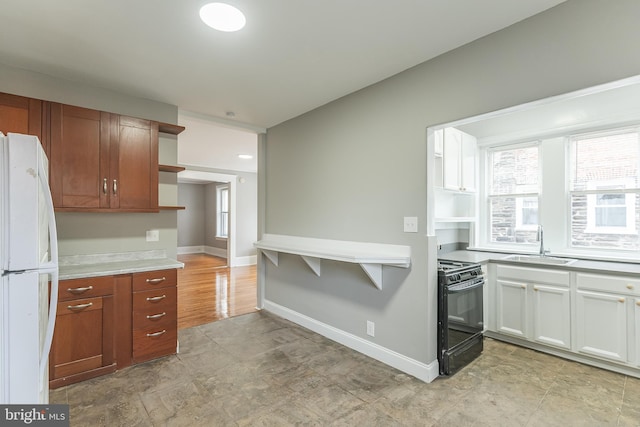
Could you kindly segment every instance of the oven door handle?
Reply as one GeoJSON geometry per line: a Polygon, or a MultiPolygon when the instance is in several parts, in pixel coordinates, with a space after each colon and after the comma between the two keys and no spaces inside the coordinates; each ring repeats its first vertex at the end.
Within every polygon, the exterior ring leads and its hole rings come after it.
{"type": "Polygon", "coordinates": [[[475,289],[484,285],[484,281],[483,279],[478,281],[474,284],[470,286],[463,286],[470,282],[470,281],[463,282],[458,284],[456,284],[447,288],[447,291],[449,294],[465,292],[471,290],[475,289]]]}

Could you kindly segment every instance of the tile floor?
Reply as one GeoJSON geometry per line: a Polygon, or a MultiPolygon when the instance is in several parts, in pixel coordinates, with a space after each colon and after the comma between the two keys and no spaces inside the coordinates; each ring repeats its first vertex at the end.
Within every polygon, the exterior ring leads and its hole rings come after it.
{"type": "Polygon", "coordinates": [[[289,425],[340,426],[640,426],[640,380],[583,365],[489,339],[485,339],[485,350],[479,358],[452,377],[439,379],[427,384],[273,315],[259,312],[228,319],[179,331],[180,354],[124,369],[113,374],[51,391],[51,403],[70,403],[71,426],[285,426],[289,425]]]}

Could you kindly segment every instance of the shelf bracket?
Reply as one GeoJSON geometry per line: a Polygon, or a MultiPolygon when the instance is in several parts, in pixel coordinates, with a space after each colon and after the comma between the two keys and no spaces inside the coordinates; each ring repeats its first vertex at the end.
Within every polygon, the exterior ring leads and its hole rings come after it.
{"type": "Polygon", "coordinates": [[[378,290],[382,290],[383,277],[382,274],[382,264],[360,263],[360,265],[364,271],[371,280],[378,290]]]}
{"type": "Polygon", "coordinates": [[[276,266],[278,266],[278,261],[279,261],[278,257],[278,253],[279,252],[270,250],[262,249],[263,254],[276,266]]]}
{"type": "Polygon", "coordinates": [[[318,277],[320,276],[321,270],[321,260],[320,258],[307,256],[302,255],[301,257],[305,262],[318,277]]]}

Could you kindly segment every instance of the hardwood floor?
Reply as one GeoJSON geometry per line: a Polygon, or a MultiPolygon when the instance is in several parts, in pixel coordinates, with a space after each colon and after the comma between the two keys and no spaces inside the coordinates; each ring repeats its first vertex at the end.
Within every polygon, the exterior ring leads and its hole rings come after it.
{"type": "Polygon", "coordinates": [[[256,287],[257,281],[256,266],[226,267],[226,260],[205,254],[178,255],[178,260],[185,264],[185,269],[178,269],[178,328],[182,329],[207,323],[222,319],[256,311],[256,287]]]}

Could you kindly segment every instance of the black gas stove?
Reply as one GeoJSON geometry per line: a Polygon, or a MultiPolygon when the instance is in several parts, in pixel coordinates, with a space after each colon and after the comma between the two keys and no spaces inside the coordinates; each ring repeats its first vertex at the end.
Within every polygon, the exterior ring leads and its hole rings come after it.
{"type": "Polygon", "coordinates": [[[480,264],[439,260],[438,265],[438,355],[440,375],[451,375],[473,360],[483,351],[483,293],[484,279],[480,264]]]}

